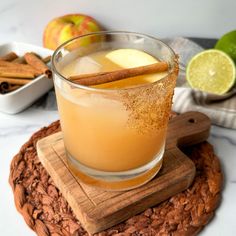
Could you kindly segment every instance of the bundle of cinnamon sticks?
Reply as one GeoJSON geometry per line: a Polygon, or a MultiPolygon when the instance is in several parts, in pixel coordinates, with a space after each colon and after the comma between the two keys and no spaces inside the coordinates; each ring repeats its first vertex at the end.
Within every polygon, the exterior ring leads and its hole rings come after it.
{"type": "Polygon", "coordinates": [[[47,78],[51,78],[52,74],[50,68],[46,65],[50,60],[50,56],[43,58],[39,57],[36,53],[30,52],[25,53],[24,56],[20,57],[14,52],[11,52],[5,55],[0,56],[0,93],[5,94],[15,90],[26,84],[30,83],[34,79],[40,75],[45,74],[47,78]]]}

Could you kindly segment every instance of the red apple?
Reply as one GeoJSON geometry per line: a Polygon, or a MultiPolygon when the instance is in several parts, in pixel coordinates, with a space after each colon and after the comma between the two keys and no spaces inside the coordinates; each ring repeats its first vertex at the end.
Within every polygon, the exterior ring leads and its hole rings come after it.
{"type": "MultiPolygon", "coordinates": [[[[44,47],[54,50],[60,45],[66,41],[75,37],[78,36],[93,32],[100,31],[101,29],[97,22],[91,17],[81,14],[70,14],[68,15],[67,15],[56,18],[49,22],[45,29],[43,39],[43,43],[44,47]]],[[[83,44],[89,44],[91,39],[87,39],[87,41],[83,41],[83,44]]]]}

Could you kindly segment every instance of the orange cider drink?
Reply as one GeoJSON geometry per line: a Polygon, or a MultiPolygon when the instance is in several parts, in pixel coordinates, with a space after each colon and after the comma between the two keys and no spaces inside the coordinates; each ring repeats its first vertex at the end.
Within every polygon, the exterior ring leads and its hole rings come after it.
{"type": "Polygon", "coordinates": [[[173,93],[178,71],[178,65],[175,54],[167,45],[156,39],[143,35],[130,33],[112,32],[103,32],[95,34],[87,35],[74,39],[63,45],[54,53],[53,60],[54,81],[64,143],[69,167],[84,183],[111,190],[125,190],[140,186],[154,177],[161,167],[164,153],[166,133],[171,107],[173,93]],[[157,73],[147,74],[92,86],[85,86],[77,84],[68,79],[72,76],[101,72],[105,72],[148,65],[163,61],[168,62],[169,67],[168,71],[157,73]],[[93,37],[94,42],[87,45],[82,45],[87,37],[93,37]]]}

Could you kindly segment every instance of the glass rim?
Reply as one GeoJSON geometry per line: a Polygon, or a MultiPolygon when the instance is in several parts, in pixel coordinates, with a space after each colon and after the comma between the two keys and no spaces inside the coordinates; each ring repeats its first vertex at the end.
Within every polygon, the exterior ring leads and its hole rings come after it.
{"type": "Polygon", "coordinates": [[[147,34],[128,31],[97,31],[99,32],[94,32],[75,37],[65,42],[58,47],[54,52],[52,56],[51,62],[52,72],[56,74],[59,78],[63,80],[72,86],[76,87],[77,88],[91,91],[95,91],[106,92],[110,91],[110,92],[130,90],[140,88],[146,87],[157,84],[168,78],[169,75],[174,72],[175,68],[175,63],[176,54],[172,48],[161,40],[147,34]],[[55,63],[55,59],[57,54],[68,44],[80,38],[96,35],[104,35],[107,34],[114,34],[112,35],[118,34],[135,35],[139,36],[156,41],[166,47],[171,53],[173,57],[174,63],[174,65],[168,73],[167,75],[160,79],[154,82],[141,84],[137,86],[124,88],[100,88],[92,87],[84,85],[81,85],[70,80],[62,75],[57,69],[55,63]]]}

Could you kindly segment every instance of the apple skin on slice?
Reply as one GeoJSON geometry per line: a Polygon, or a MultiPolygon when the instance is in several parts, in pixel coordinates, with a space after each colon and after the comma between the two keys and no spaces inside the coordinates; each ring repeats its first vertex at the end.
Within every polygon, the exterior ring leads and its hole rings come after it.
{"type": "Polygon", "coordinates": [[[113,51],[112,51],[107,54],[106,57],[114,63],[122,67],[123,68],[130,68],[134,67],[143,66],[150,64],[152,64],[158,62],[158,60],[152,56],[142,51],[135,49],[118,49],[113,51]]]}

